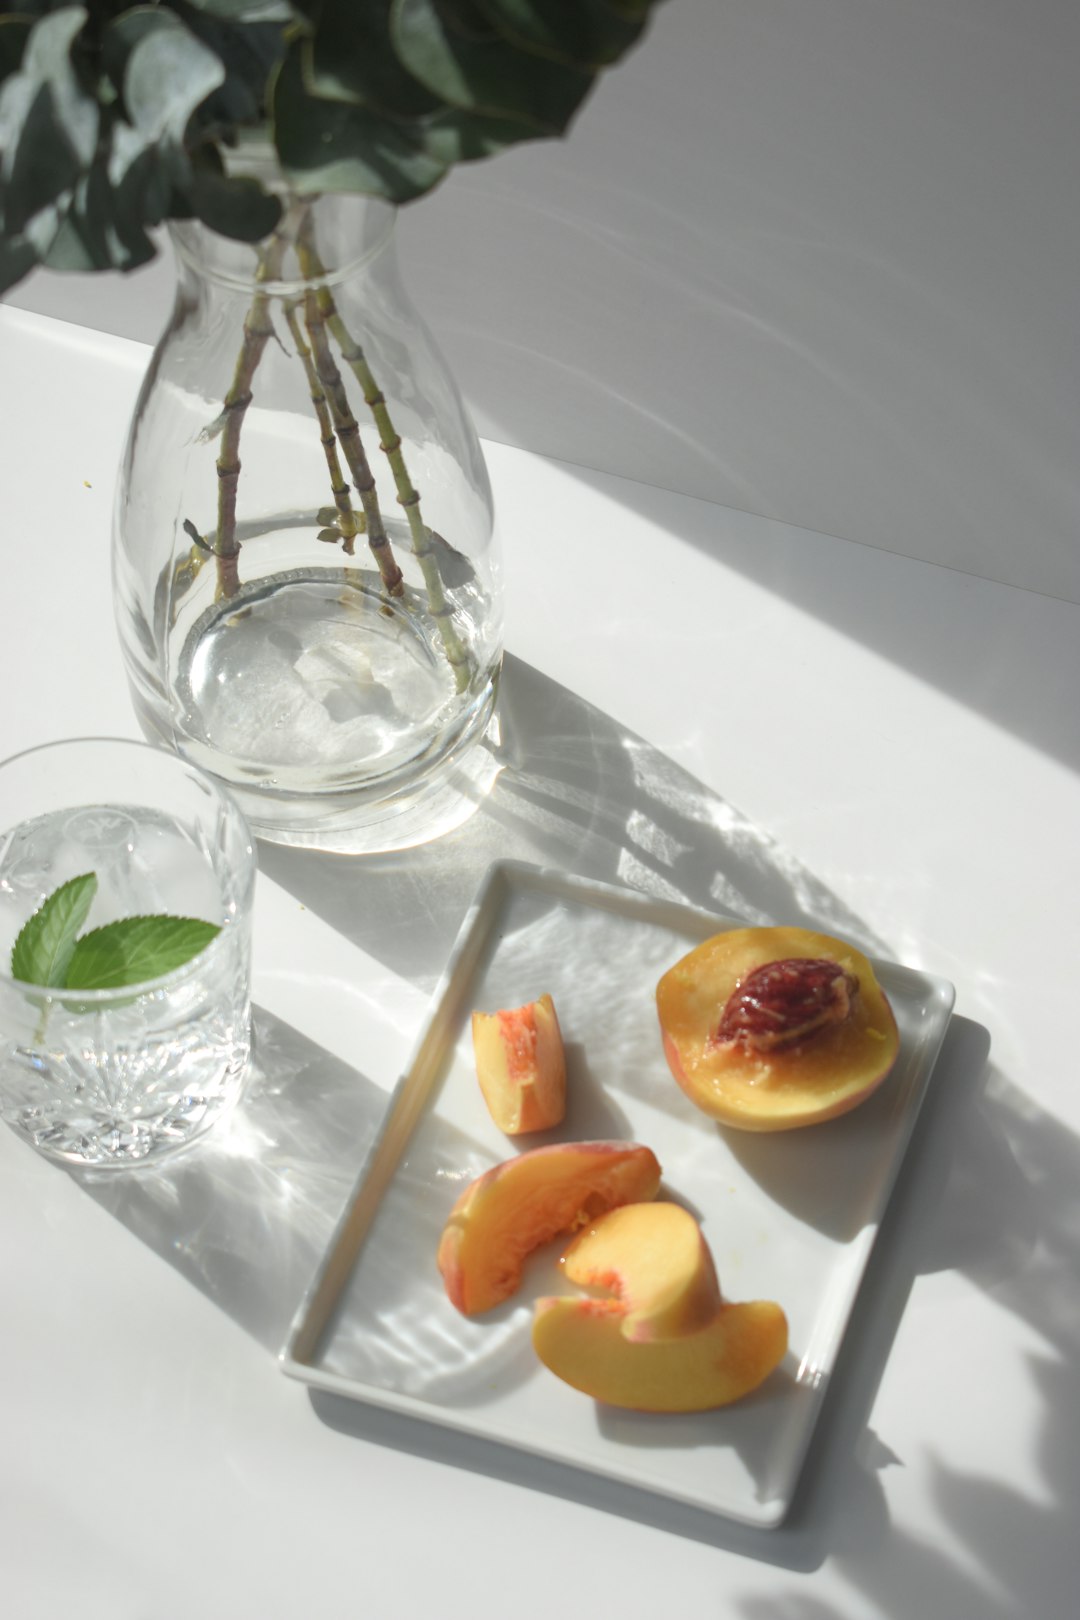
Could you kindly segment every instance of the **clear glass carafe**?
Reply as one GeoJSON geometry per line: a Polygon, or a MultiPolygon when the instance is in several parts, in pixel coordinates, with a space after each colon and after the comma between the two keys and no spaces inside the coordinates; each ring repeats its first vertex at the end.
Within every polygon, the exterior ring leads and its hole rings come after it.
{"type": "Polygon", "coordinates": [[[463,817],[490,781],[490,758],[480,744],[492,712],[501,657],[502,595],[490,487],[479,444],[448,368],[402,287],[394,249],[395,210],[375,198],[285,196],[278,231],[256,246],[230,241],[193,222],[171,227],[179,277],[175,310],[150,364],[133,417],[118,492],[114,541],[114,586],[122,646],[137,714],[145,731],[231,786],[256,832],[275,841],[348,850],[399,848],[436,834],[463,817]]]}

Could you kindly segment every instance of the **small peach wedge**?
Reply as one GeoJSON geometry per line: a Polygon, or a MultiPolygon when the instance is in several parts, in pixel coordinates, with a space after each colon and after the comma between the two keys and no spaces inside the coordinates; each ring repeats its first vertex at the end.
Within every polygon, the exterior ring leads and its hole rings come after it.
{"type": "Polygon", "coordinates": [[[788,1338],[786,1318],[779,1305],[769,1301],[722,1305],[711,1321],[697,1331],[678,1338],[649,1342],[632,1342],[623,1332],[623,1309],[617,1300],[558,1298],[540,1298],[535,1309],[532,1333],[533,1348],[546,1367],[566,1383],[602,1404],[646,1412],[669,1413],[704,1411],[730,1404],[759,1387],[785,1356],[788,1338]]]}
{"type": "Polygon", "coordinates": [[[673,1076],[693,1103],[723,1124],[751,1131],[776,1131],[812,1125],[843,1114],[868,1098],[892,1070],[900,1047],[894,1014],[867,958],[851,945],[827,935],[795,927],[758,927],[721,932],[692,950],[663,975],[657,987],[657,1007],[665,1054],[673,1076]]]}
{"type": "Polygon", "coordinates": [[[607,1213],[573,1239],[562,1258],[566,1277],[578,1286],[607,1289],[615,1293],[624,1312],[620,1330],[628,1340],[650,1342],[685,1336],[707,1325],[717,1314],[722,1303],[714,1263],[698,1222],[684,1207],[667,1201],[627,1205],[607,1213]]]}
{"type": "Polygon", "coordinates": [[[440,1238],[436,1260],[451,1304],[468,1317],[486,1311],[512,1295],[520,1285],[525,1258],[537,1247],[562,1233],[576,1230],[610,1208],[655,1197],[662,1173],[654,1152],[643,1145],[618,1141],[554,1143],[525,1152],[490,1169],[471,1183],[454,1204],[440,1238]]]}
{"type": "Polygon", "coordinates": [[[566,1103],[566,1066],[562,1037],[554,1003],[549,993],[518,1008],[490,1013],[472,1012],[472,1034],[478,1083],[493,1121],[510,1136],[551,1128],[563,1120],[566,1103]]]}

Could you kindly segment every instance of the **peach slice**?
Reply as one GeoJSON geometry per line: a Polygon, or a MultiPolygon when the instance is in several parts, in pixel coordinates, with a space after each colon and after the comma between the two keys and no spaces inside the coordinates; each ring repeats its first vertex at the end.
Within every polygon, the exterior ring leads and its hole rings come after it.
{"type": "Polygon", "coordinates": [[[478,1083],[494,1122],[509,1136],[551,1128],[563,1120],[566,1102],[566,1067],[561,1031],[551,995],[545,994],[519,1008],[491,1013],[472,1012],[472,1033],[478,1083]]]}
{"type": "Polygon", "coordinates": [[[668,1202],[629,1204],[601,1216],[595,1224],[575,1237],[562,1257],[566,1277],[580,1286],[609,1289],[617,1294],[624,1313],[620,1331],[634,1342],[649,1342],[680,1337],[698,1331],[715,1317],[722,1303],[713,1260],[697,1220],[682,1206],[668,1202]]]}
{"type": "Polygon", "coordinates": [[[436,1259],[448,1297],[457,1309],[468,1316],[487,1311],[513,1294],[520,1285],[525,1259],[536,1247],[562,1233],[576,1230],[610,1208],[655,1197],[662,1173],[654,1152],[643,1145],[618,1141],[557,1143],[527,1151],[492,1168],[473,1181],[455,1202],[440,1238],[436,1259]]]}
{"type": "Polygon", "coordinates": [[[779,1305],[769,1301],[722,1305],[711,1321],[697,1331],[678,1338],[649,1342],[633,1342],[623,1332],[623,1310],[618,1301],[556,1297],[537,1301],[532,1332],[533,1348],[546,1367],[570,1386],[606,1405],[656,1413],[698,1412],[728,1405],[758,1388],[781,1361],[788,1347],[787,1320],[779,1305]]]}
{"type": "Polygon", "coordinates": [[[669,969],[657,986],[657,1006],[665,1054],[676,1081],[699,1108],[724,1124],[751,1131],[772,1131],[813,1125],[849,1111],[870,1096],[891,1071],[899,1052],[899,1036],[893,1012],[867,958],[851,945],[827,935],[794,927],[732,929],[706,940],[669,969]]]}

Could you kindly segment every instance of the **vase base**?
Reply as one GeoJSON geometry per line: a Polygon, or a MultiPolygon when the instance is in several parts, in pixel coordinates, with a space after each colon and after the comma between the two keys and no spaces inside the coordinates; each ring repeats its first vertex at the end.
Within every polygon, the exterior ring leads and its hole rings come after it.
{"type": "MultiPolygon", "coordinates": [[[[389,599],[374,568],[310,567],[280,569],[241,587],[231,598],[211,602],[188,629],[177,660],[176,696],[184,737],[232,763],[231,777],[296,788],[302,781],[331,787],[363,760],[364,775],[389,779],[439,747],[439,739],[475,704],[475,694],[455,699],[454,684],[436,621],[413,591],[389,599]]],[[[271,536],[264,523],[258,543],[264,546],[271,536]]]]}
{"type": "Polygon", "coordinates": [[[197,764],[232,792],[255,835],[276,844],[354,854],[407,849],[443,836],[467,820],[490,789],[499,769],[485,739],[491,729],[497,690],[497,667],[456,695],[438,624],[412,589],[389,601],[372,569],[306,566],[279,571],[249,583],[231,598],[210,603],[188,628],[178,659],[175,705],[165,693],[131,679],[136,712],[147,735],[197,764]]]}
{"type": "Polygon", "coordinates": [[[480,807],[495,784],[502,768],[491,749],[481,739],[445,774],[400,799],[338,810],[323,808],[314,821],[267,819],[265,802],[231,786],[253,833],[261,840],[278,845],[342,855],[373,855],[416,848],[446,836],[467,822],[480,807]]]}
{"type": "Polygon", "coordinates": [[[412,848],[440,839],[464,824],[483,803],[500,774],[496,671],[465,725],[441,755],[419,772],[405,772],[384,783],[333,789],[273,791],[265,783],[251,784],[211,750],[162,727],[157,707],[146,702],[134,682],[130,683],[136,716],[147,739],[189,759],[215,778],[234,797],[255,837],[278,845],[343,854],[377,854],[412,848]]]}

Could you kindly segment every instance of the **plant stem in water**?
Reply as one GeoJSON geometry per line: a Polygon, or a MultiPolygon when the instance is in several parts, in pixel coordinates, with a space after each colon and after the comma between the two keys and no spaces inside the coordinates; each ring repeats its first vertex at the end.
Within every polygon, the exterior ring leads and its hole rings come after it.
{"type": "Polygon", "coordinates": [[[333,419],[310,347],[306,341],[298,314],[299,300],[292,300],[285,307],[286,321],[307,379],[312,402],[317,417],[334,499],[338,514],[338,523],[346,555],[353,555],[355,536],[360,528],[351,502],[348,483],[341,468],[337,451],[338,445],[333,419]]]}
{"type": "Polygon", "coordinates": [[[323,318],[314,289],[304,293],[304,316],[317,376],[328,405],[336,435],[349,466],[354,485],[364,510],[369,547],[377,564],[384,587],[391,596],[401,596],[404,588],[403,577],[393,555],[380,510],[374,477],[364,450],[358,425],[349,406],[342,379],[331,352],[323,318]]]}
{"type": "MultiPolygon", "coordinates": [[[[270,298],[265,292],[257,291],[244,322],[243,338],[232,383],[224,401],[221,441],[217,460],[218,490],[218,519],[215,552],[217,572],[217,598],[232,598],[240,588],[238,561],[240,545],[236,537],[236,503],[240,469],[239,446],[244,417],[252,400],[252,382],[267,343],[274,331],[270,316],[270,298]]],[[[256,279],[263,283],[279,279],[286,249],[295,236],[299,221],[299,213],[293,208],[272,235],[266,248],[260,255],[256,279]]]]}
{"type": "Polygon", "coordinates": [[[380,433],[380,448],[386,455],[394,477],[398,501],[405,512],[409,524],[413,552],[420,567],[431,614],[435,620],[459,693],[468,686],[472,670],[471,656],[458,635],[452,620],[452,609],[447,601],[430,530],[424,523],[420,508],[420,495],[412,483],[403,454],[401,437],[395,429],[383,394],[371,370],[362,346],[355,340],[339,314],[332,294],[325,282],[326,271],[313,241],[310,214],[303,222],[298,233],[296,251],[304,278],[321,283],[314,292],[321,320],[329,330],[361,388],[366,403],[380,433]]]}

